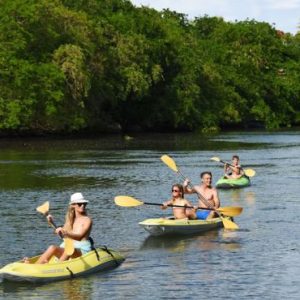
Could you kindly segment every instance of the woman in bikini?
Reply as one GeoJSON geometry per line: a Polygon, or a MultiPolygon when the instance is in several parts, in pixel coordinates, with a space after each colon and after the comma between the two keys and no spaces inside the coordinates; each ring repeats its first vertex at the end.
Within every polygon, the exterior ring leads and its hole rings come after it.
{"type": "Polygon", "coordinates": [[[173,207],[173,212],[175,219],[187,219],[190,214],[191,208],[187,208],[187,206],[192,207],[192,204],[184,198],[184,190],[182,185],[180,184],[174,184],[172,187],[172,199],[171,199],[167,201],[162,204],[162,209],[166,209],[170,204],[170,206],[175,205],[182,206],[184,207],[173,207]]]}
{"type": "MultiPolygon", "coordinates": [[[[55,233],[61,237],[68,238],[73,240],[74,250],[73,254],[70,256],[65,253],[64,248],[64,241],[60,246],[54,245],[49,246],[48,248],[40,257],[35,263],[40,264],[48,263],[50,259],[53,255],[57,257],[61,262],[70,258],[75,258],[80,256],[90,251],[92,247],[89,239],[92,227],[92,222],[91,218],[87,215],[86,210],[86,206],[88,202],[81,193],[76,193],[71,195],[68,210],[66,215],[65,222],[64,226],[56,228],[55,233]]],[[[53,217],[49,214],[47,218],[49,222],[53,222],[53,217]]],[[[25,257],[24,262],[27,262],[25,257]]]]}

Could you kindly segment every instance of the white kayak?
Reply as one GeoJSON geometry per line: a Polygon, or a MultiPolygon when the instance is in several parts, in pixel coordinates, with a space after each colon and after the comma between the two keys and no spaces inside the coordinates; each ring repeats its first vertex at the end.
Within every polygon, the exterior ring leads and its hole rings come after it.
{"type": "MultiPolygon", "coordinates": [[[[147,219],[139,223],[140,227],[141,226],[153,236],[170,235],[183,235],[194,234],[203,232],[223,227],[223,221],[219,218],[214,218],[206,220],[191,220],[185,219],[163,218],[155,218],[151,219],[147,219]]],[[[232,220],[231,218],[228,219],[232,220]]]]}

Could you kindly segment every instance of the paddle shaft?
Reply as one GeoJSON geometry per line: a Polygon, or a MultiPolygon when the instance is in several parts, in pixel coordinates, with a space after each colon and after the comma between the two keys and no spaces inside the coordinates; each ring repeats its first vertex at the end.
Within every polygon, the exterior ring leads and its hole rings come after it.
{"type": "MultiPolygon", "coordinates": [[[[166,206],[171,207],[185,208],[189,208],[194,209],[194,207],[190,206],[186,206],[176,205],[170,204],[166,206]]],[[[147,205],[151,205],[162,206],[164,205],[160,203],[144,202],[143,203],[143,204],[147,205]]],[[[210,208],[202,208],[198,207],[197,209],[209,210],[213,210],[213,211],[216,209],[210,208]]]]}
{"type": "MultiPolygon", "coordinates": [[[[55,229],[57,229],[58,228],[56,224],[53,220],[51,221],[50,221],[47,219],[48,222],[48,224],[49,224],[55,229]]],[[[49,216],[49,212],[47,212],[44,214],[46,218],[47,218],[48,214],[49,216]]],[[[63,239],[63,237],[62,233],[59,233],[60,238],[63,239]]]]}

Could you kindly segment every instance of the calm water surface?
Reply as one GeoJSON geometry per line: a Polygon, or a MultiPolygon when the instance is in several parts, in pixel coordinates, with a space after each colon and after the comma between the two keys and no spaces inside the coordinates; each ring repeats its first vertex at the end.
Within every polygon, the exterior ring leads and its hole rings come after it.
{"type": "MultiPolygon", "coordinates": [[[[58,242],[57,238],[41,216],[36,213],[35,208],[50,199],[51,211],[58,223],[63,223],[65,210],[71,193],[80,191],[90,200],[89,213],[94,220],[93,235],[96,245],[105,245],[120,251],[127,259],[119,268],[108,272],[95,274],[87,277],[42,285],[20,284],[0,282],[0,298],[5,299],[225,299],[299,299],[300,287],[300,216],[299,182],[300,178],[300,131],[274,133],[258,132],[239,132],[216,135],[209,139],[196,135],[138,135],[128,142],[118,136],[76,140],[34,140],[0,141],[0,192],[1,200],[0,221],[0,266],[27,256],[39,253],[49,244],[58,242]],[[235,220],[241,230],[232,232],[223,230],[213,231],[200,235],[181,238],[152,238],[137,223],[143,219],[170,215],[171,211],[161,211],[159,207],[143,206],[132,208],[115,207],[113,199],[115,195],[130,195],[148,202],[160,202],[169,198],[171,185],[181,180],[158,159],[164,153],[172,156],[183,173],[195,183],[199,183],[199,172],[211,169],[215,180],[222,175],[222,166],[210,160],[211,156],[218,156],[224,160],[230,160],[232,154],[240,154],[242,165],[257,170],[251,186],[241,190],[219,191],[222,206],[243,206],[245,211],[235,220]]],[[[196,203],[196,197],[189,195],[188,199],[196,203]]]]}

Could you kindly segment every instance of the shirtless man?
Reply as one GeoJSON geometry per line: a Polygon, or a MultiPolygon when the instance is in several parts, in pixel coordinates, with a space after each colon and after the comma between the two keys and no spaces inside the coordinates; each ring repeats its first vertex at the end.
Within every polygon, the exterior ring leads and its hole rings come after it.
{"type": "MultiPolygon", "coordinates": [[[[165,209],[170,205],[189,206],[192,207],[192,205],[190,202],[183,198],[184,196],[184,190],[182,185],[180,184],[174,184],[172,187],[172,199],[163,203],[162,205],[162,209],[165,209]]],[[[188,218],[189,213],[187,212],[192,210],[194,209],[189,209],[185,207],[173,207],[173,212],[175,219],[184,219],[188,218]]]]}
{"type": "Polygon", "coordinates": [[[216,215],[214,211],[210,210],[198,209],[199,208],[211,208],[216,209],[220,207],[220,203],[217,191],[216,189],[212,187],[212,176],[211,172],[205,171],[200,174],[201,181],[201,185],[196,185],[192,188],[188,188],[189,180],[187,179],[185,180],[183,185],[184,187],[184,192],[188,194],[197,193],[199,196],[199,201],[198,206],[196,206],[194,210],[190,210],[188,217],[191,219],[200,219],[205,220],[210,218],[214,218],[216,215]],[[207,200],[205,201],[201,199],[200,194],[207,200]]]}
{"type": "MultiPolygon", "coordinates": [[[[92,227],[92,220],[87,214],[85,209],[88,202],[81,193],[76,193],[71,195],[71,197],[68,209],[66,216],[65,223],[63,227],[58,227],[55,231],[55,233],[65,238],[69,238],[73,240],[75,250],[71,257],[73,258],[78,257],[90,251],[91,251],[91,243],[89,239],[90,234],[92,227]]],[[[69,259],[69,257],[64,251],[64,242],[59,246],[53,245],[49,246],[47,250],[40,256],[36,263],[43,264],[48,262],[50,258],[54,255],[61,261],[69,259]]],[[[49,222],[53,222],[53,217],[49,214],[47,218],[49,222]]]]}
{"type": "Polygon", "coordinates": [[[233,155],[232,160],[232,166],[226,163],[224,166],[224,173],[226,174],[223,176],[229,179],[238,179],[244,175],[244,171],[242,169],[240,165],[240,161],[239,156],[235,155],[233,155]]]}

